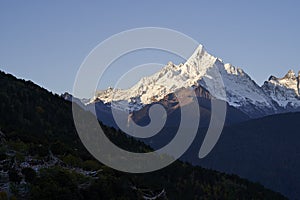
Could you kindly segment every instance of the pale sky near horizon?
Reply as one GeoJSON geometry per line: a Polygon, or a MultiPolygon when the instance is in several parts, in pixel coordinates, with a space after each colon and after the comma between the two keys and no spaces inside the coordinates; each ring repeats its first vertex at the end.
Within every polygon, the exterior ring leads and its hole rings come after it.
{"type": "MultiPolygon", "coordinates": [[[[163,27],[179,31],[193,38],[205,46],[207,51],[223,60],[243,69],[260,85],[272,75],[280,77],[285,75],[290,68],[296,72],[300,70],[299,54],[300,50],[300,22],[299,1],[190,1],[140,1],[136,0],[128,1],[65,1],[32,1],[0,0],[0,70],[10,73],[18,77],[30,80],[56,93],[71,92],[76,73],[84,59],[95,46],[112,35],[129,29],[141,27],[163,27]]],[[[145,52],[134,56],[140,60],[134,64],[142,64],[141,61],[166,64],[170,60],[176,63],[181,60],[171,55],[152,51],[149,55],[145,52]]],[[[101,88],[105,88],[114,84],[115,79],[107,77],[101,88]]],[[[119,73],[117,67],[113,73],[119,73]]],[[[129,56],[127,60],[134,60],[129,56]]]]}

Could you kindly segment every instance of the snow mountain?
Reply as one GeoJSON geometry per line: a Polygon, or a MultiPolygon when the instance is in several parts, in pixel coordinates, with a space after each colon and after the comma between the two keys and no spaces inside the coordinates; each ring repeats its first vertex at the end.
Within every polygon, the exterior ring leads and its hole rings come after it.
{"type": "Polygon", "coordinates": [[[250,117],[254,118],[272,114],[291,111],[300,108],[299,87],[299,75],[297,78],[293,71],[289,71],[287,75],[283,78],[277,78],[273,76],[261,87],[245,72],[241,69],[223,61],[207,52],[202,45],[199,45],[189,59],[184,63],[177,65],[170,62],[158,72],[150,76],[142,78],[136,85],[127,90],[109,88],[106,90],[98,91],[88,104],[93,104],[100,101],[109,106],[129,112],[137,111],[148,105],[161,100],[168,95],[182,89],[189,89],[194,90],[200,87],[208,91],[213,98],[226,101],[229,105],[234,107],[245,113],[250,117]]]}
{"type": "Polygon", "coordinates": [[[300,87],[299,83],[300,81],[300,72],[298,72],[298,78],[296,75],[292,70],[288,70],[290,71],[282,78],[277,78],[273,76],[270,77],[268,81],[266,81],[262,87],[262,88],[265,92],[267,94],[282,108],[286,110],[300,109],[300,95],[299,97],[300,87]]]}

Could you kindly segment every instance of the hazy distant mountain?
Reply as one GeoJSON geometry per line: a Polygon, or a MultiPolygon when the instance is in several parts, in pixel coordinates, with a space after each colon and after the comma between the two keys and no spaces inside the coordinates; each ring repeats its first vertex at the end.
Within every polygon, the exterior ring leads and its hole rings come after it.
{"type": "Polygon", "coordinates": [[[293,199],[298,199],[300,196],[300,134],[298,125],[300,118],[300,113],[285,113],[252,120],[238,124],[225,127],[218,142],[210,154],[205,158],[200,160],[197,156],[204,137],[206,133],[206,129],[200,129],[196,139],[189,150],[185,154],[182,159],[187,160],[192,163],[198,165],[208,168],[235,174],[249,179],[253,181],[257,181],[274,190],[282,193],[293,199]]]}

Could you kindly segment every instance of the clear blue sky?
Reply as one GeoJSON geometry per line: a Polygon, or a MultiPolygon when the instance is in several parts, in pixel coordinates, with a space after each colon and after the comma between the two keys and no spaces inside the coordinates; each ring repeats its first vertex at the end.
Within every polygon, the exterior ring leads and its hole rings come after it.
{"type": "MultiPolygon", "coordinates": [[[[112,35],[128,29],[149,26],[154,26],[170,28],[185,33],[205,46],[210,53],[236,66],[240,66],[260,84],[271,75],[282,76],[286,73],[288,69],[300,70],[300,22],[299,1],[215,1],[211,0],[203,1],[160,1],[156,0],[148,1],[133,0],[129,1],[61,1],[57,0],[51,1],[30,1],[0,0],[0,69],[22,78],[29,79],[42,86],[56,93],[62,93],[66,91],[71,91],[76,73],[83,60],[92,49],[100,42],[112,35]]],[[[159,62],[166,62],[173,59],[166,56],[161,58],[157,55],[159,62]]]]}

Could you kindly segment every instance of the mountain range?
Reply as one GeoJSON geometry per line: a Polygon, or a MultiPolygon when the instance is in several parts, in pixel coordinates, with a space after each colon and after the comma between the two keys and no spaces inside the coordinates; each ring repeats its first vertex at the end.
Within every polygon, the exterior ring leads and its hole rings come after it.
{"type": "MultiPolygon", "coordinates": [[[[173,199],[287,199],[278,193],[265,188],[260,184],[251,182],[234,175],[230,175],[179,161],[175,161],[172,165],[158,171],[144,174],[133,174],[116,171],[98,162],[92,156],[85,148],[77,135],[72,116],[72,104],[61,97],[44,89],[30,81],[20,80],[11,75],[0,72],[0,187],[0,199],[9,199],[56,200],[111,199],[122,199],[126,200],[137,199],[160,199],[164,200],[173,199]]],[[[108,138],[123,149],[134,152],[147,152],[152,150],[149,146],[131,137],[127,136],[121,131],[105,126],[100,123],[108,138]]],[[[80,113],[86,116],[95,117],[91,114],[78,106],[80,113]]],[[[111,155],[102,152],[106,157],[111,155]]]]}
{"type": "MultiPolygon", "coordinates": [[[[100,101],[108,106],[112,106],[116,109],[132,112],[138,111],[147,105],[157,102],[163,99],[168,95],[182,89],[191,89],[196,90],[200,88],[208,91],[210,97],[225,101],[231,106],[243,112],[251,118],[255,118],[269,115],[300,110],[299,83],[300,78],[291,70],[282,78],[278,78],[271,76],[261,87],[245,72],[241,68],[235,67],[229,63],[225,63],[220,59],[209,54],[202,45],[200,45],[185,63],[177,65],[170,62],[158,72],[150,76],[142,78],[139,82],[132,87],[126,90],[109,88],[106,90],[98,91],[95,95],[87,104],[92,104],[100,101]]],[[[209,95],[205,94],[199,97],[206,97],[209,95]]]]}

